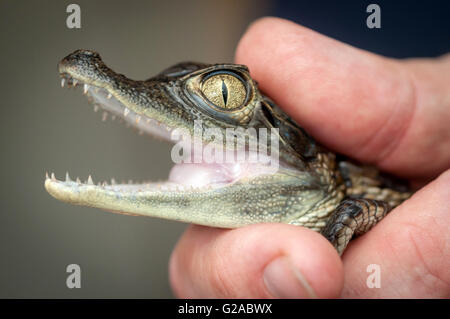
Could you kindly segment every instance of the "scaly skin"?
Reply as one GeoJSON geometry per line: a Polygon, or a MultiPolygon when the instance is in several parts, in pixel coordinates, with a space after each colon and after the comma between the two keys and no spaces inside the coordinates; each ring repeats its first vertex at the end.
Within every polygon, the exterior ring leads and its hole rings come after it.
{"type": "Polygon", "coordinates": [[[54,176],[46,178],[45,185],[48,192],[57,199],[74,204],[96,207],[110,211],[127,214],[151,216],[216,227],[231,228],[265,222],[278,222],[304,226],[323,233],[341,253],[354,233],[360,234],[369,229],[393,207],[401,203],[409,194],[372,168],[357,165],[346,160],[336,159],[335,154],[319,145],[299,126],[268,98],[261,94],[245,66],[230,64],[211,65],[195,63],[181,63],[145,81],[134,81],[114,72],[105,65],[97,53],[86,50],[78,50],[64,58],[59,64],[59,71],[65,83],[69,86],[84,85],[84,89],[90,100],[99,107],[122,118],[141,130],[154,134],[153,128],[158,127],[157,134],[167,139],[173,130],[182,128],[193,135],[195,131],[195,121],[201,120],[203,130],[216,127],[224,138],[220,141],[202,133],[201,144],[227,148],[225,143],[226,129],[241,127],[245,129],[278,129],[279,150],[271,149],[280,159],[280,169],[269,173],[263,168],[253,175],[240,172],[230,181],[218,183],[213,181],[196,187],[178,182],[164,183],[93,185],[91,178],[85,183],[71,181],[69,177],[64,181],[57,180],[54,176]]]}

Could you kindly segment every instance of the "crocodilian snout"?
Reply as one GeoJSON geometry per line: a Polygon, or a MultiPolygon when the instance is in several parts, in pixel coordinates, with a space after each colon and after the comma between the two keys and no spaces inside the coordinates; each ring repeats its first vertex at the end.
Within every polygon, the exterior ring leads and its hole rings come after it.
{"type": "Polygon", "coordinates": [[[72,77],[92,85],[103,86],[115,73],[105,65],[97,52],[83,49],[79,49],[63,58],[58,64],[58,70],[61,76],[70,78],[72,77]]]}

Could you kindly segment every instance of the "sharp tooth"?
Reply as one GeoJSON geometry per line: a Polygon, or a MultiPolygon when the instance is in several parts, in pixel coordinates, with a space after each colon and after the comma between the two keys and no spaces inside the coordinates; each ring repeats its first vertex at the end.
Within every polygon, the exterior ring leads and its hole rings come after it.
{"type": "Polygon", "coordinates": [[[117,184],[114,178],[112,178],[111,181],[111,185],[116,185],[117,184]]]}
{"type": "Polygon", "coordinates": [[[124,111],[124,113],[123,113],[125,117],[129,114],[130,110],[127,108],[125,108],[124,111]]]}
{"type": "Polygon", "coordinates": [[[89,185],[94,185],[93,179],[92,178],[90,174],[87,181],[88,186],[89,185]]]}
{"type": "Polygon", "coordinates": [[[81,181],[78,176],[76,179],[76,182],[79,184],[81,184],[81,181]]]}
{"type": "Polygon", "coordinates": [[[64,87],[65,82],[65,78],[62,78],[61,83],[61,87],[64,87]]]}
{"type": "Polygon", "coordinates": [[[54,181],[56,181],[55,175],[52,171],[51,175],[51,179],[54,181]]]}
{"type": "Polygon", "coordinates": [[[112,96],[112,94],[110,93],[108,93],[107,97],[109,100],[112,96]]]}
{"type": "Polygon", "coordinates": [[[66,180],[64,181],[69,182],[73,181],[71,180],[68,172],[66,172],[66,180]]]}
{"type": "Polygon", "coordinates": [[[108,186],[108,184],[105,180],[102,184],[103,187],[108,186]]]}
{"type": "Polygon", "coordinates": [[[47,171],[45,175],[46,180],[49,179],[49,176],[47,171]]]}
{"type": "Polygon", "coordinates": [[[108,116],[108,114],[105,110],[105,112],[103,112],[102,117],[102,121],[106,121],[108,116]]]}
{"type": "Polygon", "coordinates": [[[87,94],[89,87],[89,85],[85,83],[84,86],[84,88],[83,93],[86,94],[87,94]]]}

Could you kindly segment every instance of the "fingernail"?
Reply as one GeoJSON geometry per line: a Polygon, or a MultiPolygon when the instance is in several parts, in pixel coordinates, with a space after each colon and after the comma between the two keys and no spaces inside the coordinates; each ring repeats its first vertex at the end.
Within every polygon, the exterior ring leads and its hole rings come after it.
{"type": "Polygon", "coordinates": [[[268,264],[264,270],[263,277],[264,282],[269,292],[273,297],[280,298],[316,298],[316,295],[304,276],[302,274],[292,263],[287,256],[283,256],[277,258],[268,264]]]}

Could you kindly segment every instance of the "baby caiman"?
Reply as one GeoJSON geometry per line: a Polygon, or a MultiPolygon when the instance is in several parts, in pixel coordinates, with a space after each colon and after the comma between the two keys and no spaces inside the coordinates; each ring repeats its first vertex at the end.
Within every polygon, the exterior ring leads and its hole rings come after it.
{"type": "MultiPolygon", "coordinates": [[[[187,62],[174,65],[148,80],[136,81],[115,72],[105,65],[98,53],[88,50],[77,50],[61,60],[58,66],[63,86],[81,87],[96,110],[102,108],[104,117],[110,116],[122,119],[140,131],[169,140],[178,128],[194,136],[197,123],[201,123],[201,133],[213,128],[225,137],[227,129],[266,129],[276,135],[276,143],[267,147],[279,160],[278,169],[274,170],[268,163],[230,162],[214,163],[203,161],[177,163],[172,169],[167,182],[138,184],[106,182],[95,185],[90,176],[84,184],[78,178],[73,182],[67,173],[65,181],[56,179],[53,173],[45,178],[45,187],[54,198],[73,204],[89,206],[124,214],[150,216],[215,227],[234,228],[256,223],[276,222],[304,226],[322,233],[341,254],[352,237],[365,233],[379,221],[393,208],[410,196],[405,184],[379,172],[375,168],[359,164],[332,152],[318,143],[302,128],[271,100],[260,92],[256,82],[252,79],[246,66],[233,64],[207,64],[187,62]]],[[[222,139],[203,133],[199,142],[215,150],[229,150],[222,139]]],[[[249,139],[245,139],[244,152],[249,152],[249,139]]]]}

